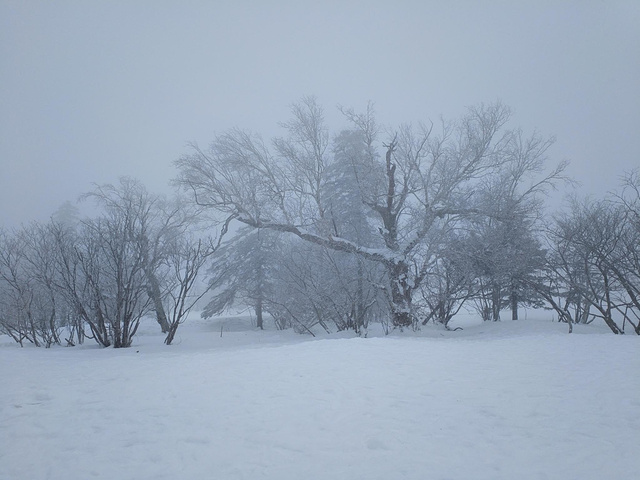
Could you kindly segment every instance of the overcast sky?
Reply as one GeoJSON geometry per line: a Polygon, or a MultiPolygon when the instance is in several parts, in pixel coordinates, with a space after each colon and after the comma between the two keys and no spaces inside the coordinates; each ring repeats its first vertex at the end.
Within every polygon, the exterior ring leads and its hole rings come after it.
{"type": "Polygon", "coordinates": [[[368,100],[374,101],[380,122],[388,125],[461,115],[468,105],[500,99],[514,110],[513,125],[558,137],[550,153],[553,161],[571,160],[570,172],[591,195],[615,187],[622,172],[640,166],[640,1],[620,1],[370,1],[104,1],[0,0],[0,226],[14,226],[33,220],[46,220],[65,200],[73,200],[94,183],[114,182],[121,174],[139,178],[153,191],[165,190],[176,173],[172,164],[192,140],[206,146],[215,133],[237,125],[259,131],[268,137],[277,132],[277,122],[288,119],[288,106],[305,94],[317,95],[334,127],[344,126],[334,107],[339,104],[363,110],[368,100]]]}

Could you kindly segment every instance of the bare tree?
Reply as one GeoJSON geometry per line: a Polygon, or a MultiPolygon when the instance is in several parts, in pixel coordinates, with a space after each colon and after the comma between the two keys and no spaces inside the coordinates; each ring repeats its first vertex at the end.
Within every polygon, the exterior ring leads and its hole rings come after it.
{"type": "MultiPolygon", "coordinates": [[[[159,322],[165,326],[170,344],[178,327],[197,299],[193,297],[198,271],[216,246],[211,241],[195,242],[186,230],[192,226],[193,210],[177,201],[168,201],[161,197],[149,194],[139,182],[124,177],[118,186],[106,185],[99,187],[85,197],[96,198],[102,210],[97,217],[80,221],[62,212],[46,225],[34,224],[8,234],[0,230],[0,329],[22,345],[24,341],[48,347],[66,337],[67,345],[74,345],[89,337],[102,346],[129,347],[143,317],[153,309],[159,322]],[[172,308],[168,315],[164,304],[169,297],[172,308]]],[[[64,211],[70,211],[70,204],[65,206],[64,211]]],[[[222,234],[229,227],[226,222],[222,234]]]]}
{"type": "Polygon", "coordinates": [[[67,228],[61,224],[53,223],[50,228],[55,247],[58,276],[58,287],[68,303],[72,308],[76,321],[78,339],[90,338],[100,345],[106,347],[112,345],[113,341],[109,323],[102,308],[102,297],[100,259],[100,240],[94,236],[89,235],[84,226],[76,231],[67,228]],[[90,334],[85,331],[85,326],[89,327],[90,334]]]}
{"type": "Polygon", "coordinates": [[[624,240],[628,229],[627,215],[623,208],[606,200],[592,201],[574,201],[570,212],[558,217],[555,226],[551,232],[551,243],[555,260],[554,269],[564,282],[568,291],[591,306],[590,315],[601,319],[616,334],[624,333],[624,329],[619,325],[616,316],[632,324],[638,334],[633,315],[638,315],[628,293],[634,291],[626,288],[633,280],[624,269],[625,257],[628,253],[624,247],[624,240]]]}
{"type": "Polygon", "coordinates": [[[84,198],[92,198],[109,213],[128,216],[135,228],[130,240],[139,251],[147,287],[147,293],[153,305],[157,321],[163,333],[168,333],[170,326],[163,303],[164,292],[163,281],[160,277],[160,271],[168,256],[173,254],[171,249],[179,238],[195,220],[195,212],[192,212],[188,205],[177,199],[169,200],[162,196],[149,193],[140,182],[129,177],[121,177],[118,185],[109,184],[98,186],[91,192],[85,195],[84,198]]]}
{"type": "Polygon", "coordinates": [[[59,275],[59,286],[75,313],[91,331],[90,337],[102,346],[129,347],[142,317],[148,311],[150,303],[148,292],[144,256],[139,247],[138,239],[141,224],[135,208],[107,209],[103,215],[95,219],[84,220],[76,233],[60,225],[54,225],[52,232],[57,251],[57,268],[59,275]]]}
{"type": "Polygon", "coordinates": [[[622,210],[625,220],[619,244],[619,254],[611,266],[615,275],[627,294],[629,301],[629,306],[627,310],[632,316],[625,316],[625,322],[630,321],[636,333],[640,335],[640,170],[636,170],[627,174],[623,181],[623,189],[620,195],[615,195],[612,202],[622,210]]]}
{"type": "Polygon", "coordinates": [[[0,279],[2,283],[2,308],[0,312],[0,324],[4,333],[9,335],[22,346],[25,339],[39,347],[40,343],[33,312],[33,306],[34,296],[33,285],[29,278],[24,274],[24,265],[26,261],[25,252],[16,235],[10,236],[4,232],[0,232],[0,279]]]}
{"type": "MultiPolygon", "coordinates": [[[[338,199],[323,194],[332,158],[328,154],[328,137],[321,109],[314,98],[307,97],[293,107],[293,119],[284,124],[288,137],[274,139],[272,150],[256,135],[236,129],[217,136],[206,151],[194,145],[191,153],[182,157],[176,162],[180,171],[177,182],[192,193],[196,203],[232,216],[246,225],[289,233],[326,248],[352,254],[383,265],[387,273],[386,287],[393,324],[399,327],[411,326],[415,319],[412,304],[413,296],[427,272],[428,264],[416,258],[430,231],[439,227],[440,222],[477,212],[474,193],[479,180],[495,174],[499,167],[512,159],[514,132],[505,128],[511,112],[500,103],[470,108],[467,115],[455,123],[442,123],[439,134],[432,126],[415,129],[404,126],[382,143],[383,155],[366,158],[371,170],[352,186],[358,193],[358,199],[368,210],[381,246],[376,248],[338,236],[332,226],[330,213],[338,199]]],[[[354,128],[361,131],[365,149],[370,152],[377,141],[372,112],[362,115],[347,111],[354,128]]]]}
{"type": "Polygon", "coordinates": [[[467,240],[464,236],[456,232],[449,232],[446,241],[439,241],[440,251],[434,256],[422,286],[422,295],[428,309],[421,324],[425,325],[432,320],[449,330],[449,323],[465,304],[476,295],[477,291],[476,271],[475,266],[467,240]]]}
{"type": "MultiPolygon", "coordinates": [[[[173,342],[178,328],[185,320],[191,310],[200,299],[208,292],[209,288],[204,288],[194,294],[194,288],[197,284],[198,275],[205,262],[220,244],[214,245],[210,238],[206,241],[183,236],[171,250],[168,261],[172,274],[172,279],[167,296],[169,300],[169,328],[165,340],[165,344],[169,345],[173,342]]],[[[220,240],[226,231],[227,224],[222,232],[220,240]]]]}
{"type": "Polygon", "coordinates": [[[59,344],[62,324],[61,314],[64,310],[64,304],[55,286],[56,276],[54,265],[55,259],[50,238],[47,233],[47,229],[37,224],[33,224],[9,234],[0,232],[0,328],[22,346],[24,339],[38,346],[49,347],[54,344],[59,344]]]}
{"type": "Polygon", "coordinates": [[[520,130],[515,130],[508,146],[510,161],[504,164],[498,174],[482,181],[479,196],[479,208],[487,214],[474,217],[468,224],[470,233],[467,239],[477,270],[478,295],[476,299],[478,309],[485,320],[499,321],[501,309],[510,307],[512,320],[518,320],[518,308],[520,304],[539,305],[540,299],[530,284],[536,273],[544,265],[544,253],[537,232],[542,227],[543,201],[550,189],[555,189],[558,182],[571,182],[563,173],[568,163],[562,162],[550,171],[546,170],[547,153],[554,140],[546,139],[536,133],[525,138],[520,130]]]}
{"type": "Polygon", "coordinates": [[[76,248],[82,270],[89,287],[91,306],[99,323],[105,325],[114,348],[129,347],[136,332],[141,318],[148,310],[149,302],[144,265],[144,258],[135,241],[137,221],[129,216],[132,212],[122,214],[112,214],[106,217],[84,222],[83,242],[76,248]]]}

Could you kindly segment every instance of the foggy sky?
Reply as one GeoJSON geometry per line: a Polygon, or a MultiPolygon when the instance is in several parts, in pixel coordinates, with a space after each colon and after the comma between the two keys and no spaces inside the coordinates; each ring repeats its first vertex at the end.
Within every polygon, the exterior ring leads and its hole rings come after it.
{"type": "Polygon", "coordinates": [[[551,161],[571,160],[570,174],[582,183],[581,191],[597,195],[618,185],[618,177],[640,163],[640,1],[480,1],[466,2],[388,1],[244,1],[0,1],[0,226],[10,227],[33,220],[46,220],[65,200],[74,200],[94,183],[115,182],[120,175],[136,176],[152,191],[168,190],[168,182],[177,174],[171,162],[187,151],[186,144],[192,140],[206,146],[216,133],[235,126],[257,130],[267,137],[278,133],[277,122],[287,120],[289,104],[310,93],[323,103],[332,128],[345,126],[334,106],[339,104],[363,110],[368,100],[374,101],[379,121],[388,125],[462,115],[466,106],[500,99],[515,111],[512,125],[558,137],[550,152],[551,161]]]}

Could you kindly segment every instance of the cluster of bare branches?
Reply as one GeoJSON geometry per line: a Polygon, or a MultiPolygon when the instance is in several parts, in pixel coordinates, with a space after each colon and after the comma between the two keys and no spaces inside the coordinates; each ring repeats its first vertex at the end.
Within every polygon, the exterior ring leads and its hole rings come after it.
{"type": "Polygon", "coordinates": [[[210,238],[197,237],[191,230],[198,213],[180,201],[150,194],[138,181],[123,177],[119,184],[98,186],[84,197],[96,200],[102,211],[97,217],[80,220],[69,215],[54,217],[47,225],[36,224],[11,232],[1,232],[0,244],[0,329],[22,345],[25,340],[37,346],[59,344],[76,345],[89,337],[102,346],[130,347],[143,316],[153,313],[166,336],[166,343],[171,343],[179,326],[204,290],[195,295],[198,273],[221,239],[215,245],[210,238]]]}
{"type": "Polygon", "coordinates": [[[540,291],[558,314],[560,320],[568,323],[571,329],[573,323],[589,323],[599,318],[617,335],[630,329],[640,335],[640,178],[636,170],[625,177],[621,193],[613,194],[599,200],[585,199],[573,199],[568,211],[558,215],[548,233],[549,251],[540,291]]]}
{"type": "MultiPolygon", "coordinates": [[[[180,172],[177,183],[190,192],[196,205],[231,216],[251,228],[289,234],[318,247],[377,264],[383,273],[375,282],[385,298],[393,326],[401,328],[418,325],[426,304],[431,306],[431,311],[443,308],[450,298],[440,301],[434,298],[439,294],[456,295],[462,290],[450,284],[445,270],[460,267],[442,242],[454,232],[469,243],[470,234],[460,233],[472,227],[487,241],[492,230],[521,231],[523,239],[537,219],[543,194],[563,177],[564,163],[545,174],[546,152],[553,142],[535,133],[527,137],[520,130],[507,127],[511,113],[501,102],[473,107],[458,121],[412,127],[404,125],[384,136],[378,126],[371,104],[363,114],[347,109],[341,109],[350,127],[331,138],[324,122],[324,112],[314,97],[306,97],[292,107],[292,120],[282,124],[287,134],[266,143],[259,135],[235,129],[217,136],[206,150],[196,146],[176,162],[180,172]]],[[[495,309],[501,309],[505,280],[496,281],[500,275],[509,276],[512,305],[517,312],[517,304],[523,300],[524,281],[516,278],[520,273],[490,273],[492,295],[500,294],[495,309]]],[[[439,316],[445,324],[451,316],[453,306],[439,316]]],[[[519,242],[515,234],[511,244],[519,242]]]]}

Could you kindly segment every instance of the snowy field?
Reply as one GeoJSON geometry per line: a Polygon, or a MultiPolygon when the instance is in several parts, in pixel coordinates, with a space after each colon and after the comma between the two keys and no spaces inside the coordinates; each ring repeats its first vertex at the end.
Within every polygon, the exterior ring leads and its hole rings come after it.
{"type": "Polygon", "coordinates": [[[301,336],[292,332],[256,331],[240,318],[211,321],[196,320],[181,326],[174,346],[164,346],[153,322],[145,323],[132,348],[120,350],[93,347],[41,349],[18,347],[2,338],[0,349],[0,480],[78,479],[300,479],[626,479],[640,478],[640,339],[635,335],[617,336],[595,326],[580,326],[569,336],[565,326],[545,320],[527,320],[466,326],[464,331],[448,332],[431,326],[420,332],[394,333],[388,337],[354,338],[350,335],[301,336]]]}

